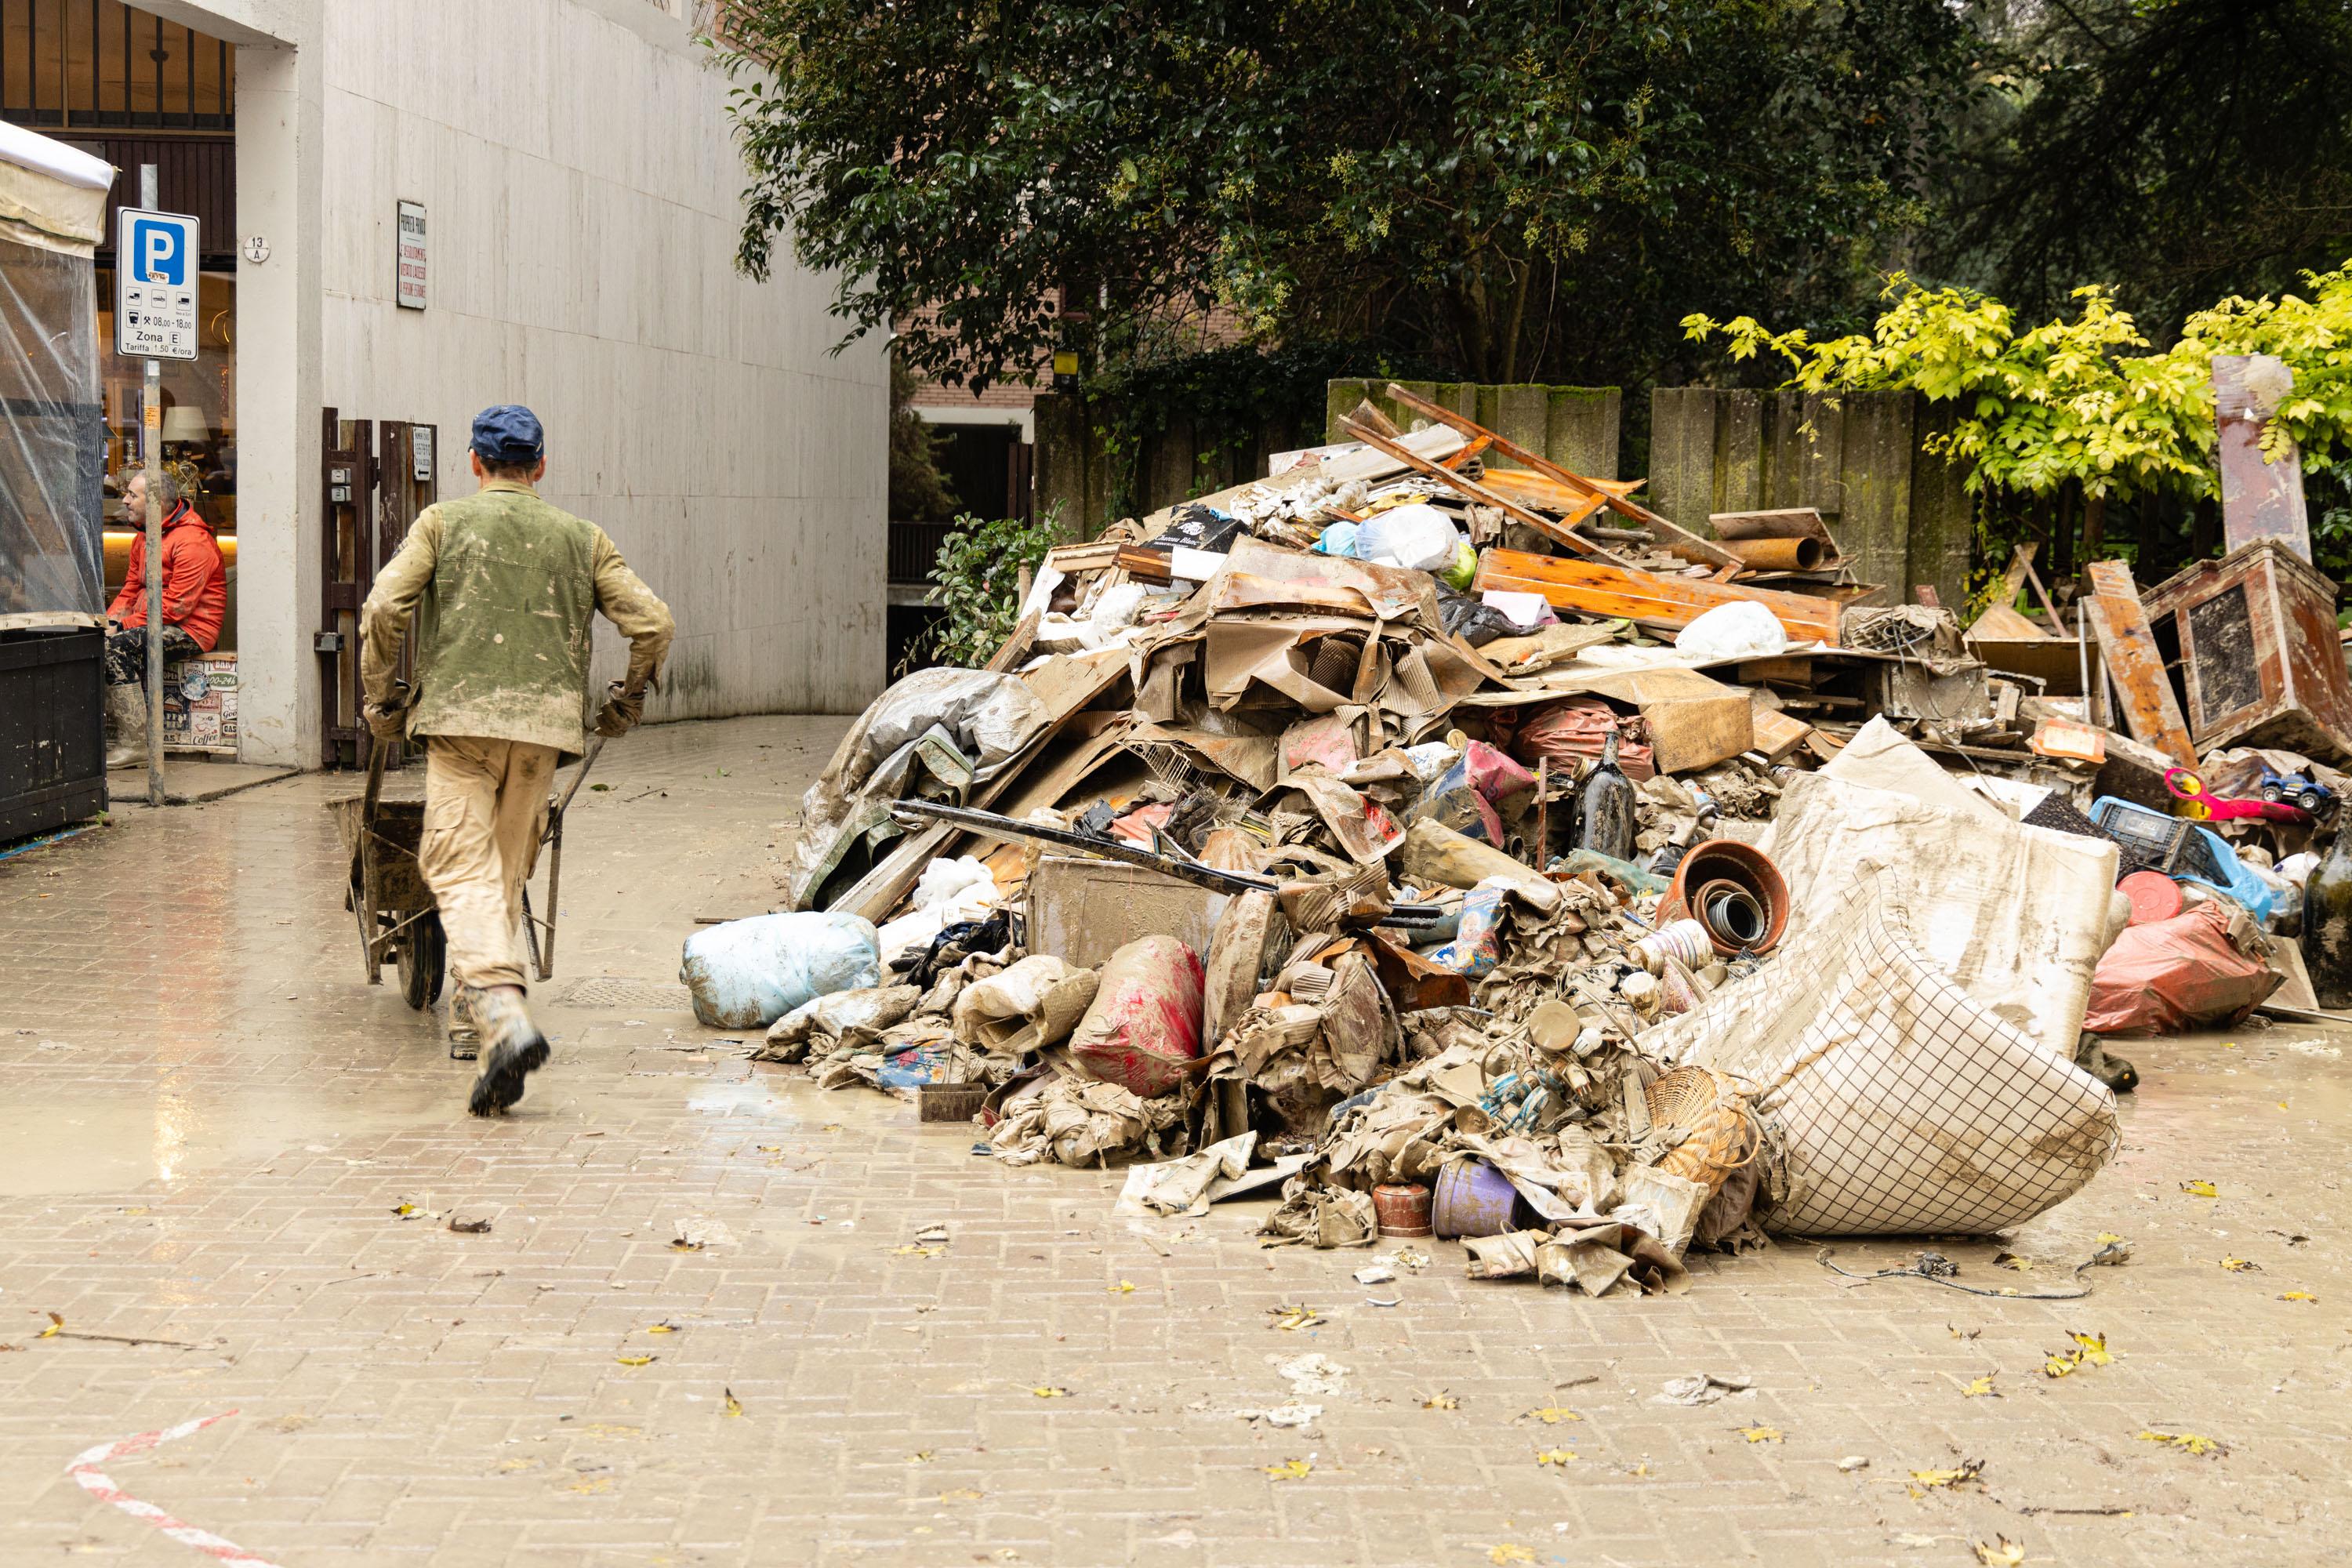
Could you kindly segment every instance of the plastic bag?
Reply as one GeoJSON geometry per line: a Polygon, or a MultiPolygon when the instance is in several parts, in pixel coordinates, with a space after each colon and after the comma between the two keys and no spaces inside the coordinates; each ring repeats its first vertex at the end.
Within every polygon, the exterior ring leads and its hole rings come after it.
{"type": "Polygon", "coordinates": [[[1335,556],[1352,556],[1354,544],[1360,531],[1360,525],[1352,521],[1341,521],[1331,524],[1324,530],[1313,547],[1315,552],[1335,556]]]}
{"type": "Polygon", "coordinates": [[[1148,1099],[1174,1090],[1189,1074],[1189,1064],[1200,1056],[1204,986],[1204,965],[1192,948],[1172,937],[1153,934],[1119,947],[1101,970],[1098,991],[1069,1040],[1072,1058],[1089,1075],[1148,1099]]]}
{"type": "Polygon", "coordinates": [[[1521,635],[1521,628],[1502,610],[1462,594],[1440,590],[1440,619],[1444,631],[1476,647],[1503,637],[1521,635]]]}
{"type": "Polygon", "coordinates": [[[1376,513],[1361,523],[1354,542],[1354,557],[1367,562],[1390,563],[1408,569],[1436,572],[1453,565],[1462,539],[1449,515],[1425,503],[1409,503],[1376,513]]]}
{"type": "Polygon", "coordinates": [[[1459,592],[1467,592],[1475,579],[1478,564],[1478,552],[1465,540],[1458,541],[1452,563],[1437,574],[1440,582],[1459,592]]]}
{"type": "Polygon", "coordinates": [[[801,912],[762,915],[699,930],[684,942],[679,978],[689,989],[697,1020],[709,1027],[761,1028],[821,995],[880,985],[879,936],[870,921],[849,914],[801,912]]]}
{"type": "Polygon", "coordinates": [[[1504,837],[1496,805],[1533,787],[1534,775],[1507,755],[1483,742],[1474,741],[1407,814],[1408,823],[1427,817],[1484,843],[1499,846],[1504,837]]]}
{"type": "Polygon", "coordinates": [[[1742,600],[1720,605],[1696,616],[1675,636],[1675,646],[1680,652],[1711,661],[1780,656],[1790,642],[1780,620],[1761,604],[1742,600]]]}
{"type": "Polygon", "coordinates": [[[2231,915],[2227,905],[2216,900],[2169,920],[2128,927],[2101,958],[2093,978],[2082,1029],[2094,1035],[2172,1034],[2209,1024],[2235,1024],[2282,984],[2284,977],[2231,941],[2231,915]]]}
{"type": "Polygon", "coordinates": [[[1483,880],[1465,895],[1455,938],[1429,955],[1432,962],[1477,981],[1494,969],[1499,959],[1499,931],[1505,898],[1511,885],[1501,878],[1483,880]]]}

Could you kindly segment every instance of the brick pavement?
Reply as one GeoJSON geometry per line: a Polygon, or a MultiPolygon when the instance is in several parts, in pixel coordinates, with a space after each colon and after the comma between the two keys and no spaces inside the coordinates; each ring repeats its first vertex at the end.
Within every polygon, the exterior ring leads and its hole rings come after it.
{"type": "MultiPolygon", "coordinates": [[[[2079,1304],[1977,1299],[1912,1281],[1841,1282],[1800,1245],[1699,1267],[1677,1300],[1591,1301],[1526,1284],[1468,1282],[1449,1243],[1381,1309],[1348,1278],[1364,1254],[1259,1250],[1250,1235],[1262,1205],[1145,1228],[1109,1216],[1116,1174],[999,1168],[903,1104],[856,1089],[830,1095],[709,1042],[667,987],[692,917],[765,908],[777,832],[844,721],[751,720],[646,730],[611,751],[572,819],[556,996],[592,976],[630,983],[549,1008],[558,1056],[509,1122],[461,1115],[466,1072],[391,990],[360,985],[326,799],[352,783],[306,776],[201,807],[126,811],[108,827],[0,864],[0,1562],[204,1560],[78,1487],[65,1467],[89,1446],[235,1409],[204,1432],[104,1467],[121,1487],[273,1563],[579,1568],[706,1563],[1962,1563],[2000,1535],[2043,1563],[2320,1562],[2346,1556],[2347,1327],[2343,1166],[2346,1036],[2294,1027],[2126,1047],[2144,1069],[2119,1161],[2077,1199],[2006,1239],[2032,1270],[1996,1269],[1993,1243],[1945,1244],[1972,1284],[2048,1289],[2110,1230],[2137,1249],[2079,1304]],[[1284,1431],[1236,1416],[1291,1400],[1273,1363],[1315,1352],[1349,1369],[1311,1428],[1284,1431]],[[1755,1395],[1691,1410],[1648,1402],[1665,1378],[1699,1370],[1754,1376],[1755,1395]],[[2116,1360],[2053,1382],[2039,1370],[2073,1328],[2106,1332],[2116,1360]],[[1908,1473],[1983,1460],[1982,1489],[1919,1489],[1908,1473]],[[2199,1458],[2138,1439],[2143,1429],[2210,1434],[2228,1454],[2199,1458]],[[189,1348],[38,1336],[55,1310],[68,1330],[184,1340],[189,1348]],[[1308,1302],[1329,1321],[1300,1333],[1268,1327],[1269,1309],[1308,1302]],[[952,1236],[941,1256],[905,1250],[934,1221],[952,1236]],[[481,1236],[447,1230],[448,1211],[493,1221],[481,1236]]],[[[1908,1260],[1916,1246],[1841,1247],[1853,1268],[1908,1260]]]]}

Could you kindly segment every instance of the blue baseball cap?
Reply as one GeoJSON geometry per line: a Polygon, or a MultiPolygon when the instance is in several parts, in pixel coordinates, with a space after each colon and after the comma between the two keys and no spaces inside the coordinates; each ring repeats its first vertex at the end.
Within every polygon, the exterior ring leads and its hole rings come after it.
{"type": "Polygon", "coordinates": [[[471,448],[487,460],[501,463],[530,463],[538,461],[543,454],[544,432],[540,421],[530,410],[520,405],[500,405],[485,409],[473,419],[471,448]]]}

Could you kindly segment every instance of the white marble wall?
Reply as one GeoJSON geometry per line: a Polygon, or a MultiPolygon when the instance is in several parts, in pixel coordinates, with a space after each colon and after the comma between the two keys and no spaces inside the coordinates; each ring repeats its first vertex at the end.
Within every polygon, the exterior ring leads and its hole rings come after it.
{"type": "MultiPolygon", "coordinates": [[[[743,174],[724,110],[728,81],[659,0],[404,0],[398,5],[330,0],[321,17],[324,110],[320,240],[322,398],[348,416],[436,422],[442,494],[470,491],[463,447],[472,414],[493,402],[527,403],[549,428],[548,498],[602,524],[678,618],[670,686],[648,709],[657,718],[778,710],[856,711],[880,688],[884,658],[886,378],[881,343],[869,338],[835,357],[829,281],[784,264],[767,285],[752,285],[732,267],[743,174]],[[394,203],[425,202],[429,226],[431,307],[421,314],[394,306],[394,203]]],[[[619,645],[605,633],[599,668],[617,674],[619,645]]]]}

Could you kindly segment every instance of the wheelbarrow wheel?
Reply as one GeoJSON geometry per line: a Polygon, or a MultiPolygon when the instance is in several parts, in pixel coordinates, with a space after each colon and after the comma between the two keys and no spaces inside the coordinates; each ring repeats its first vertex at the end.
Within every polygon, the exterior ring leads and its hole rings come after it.
{"type": "Polygon", "coordinates": [[[422,1011],[439,999],[443,990],[446,940],[436,913],[428,913],[416,920],[398,947],[397,961],[404,999],[412,1009],[422,1011]]]}

